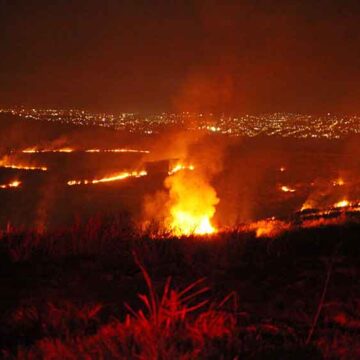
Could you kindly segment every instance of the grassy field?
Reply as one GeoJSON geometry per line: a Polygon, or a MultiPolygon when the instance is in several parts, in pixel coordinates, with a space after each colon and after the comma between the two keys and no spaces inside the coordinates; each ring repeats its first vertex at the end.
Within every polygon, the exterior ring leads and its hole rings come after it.
{"type": "Polygon", "coordinates": [[[253,232],[225,232],[208,238],[151,238],[137,233],[122,220],[95,218],[85,224],[77,223],[70,229],[49,233],[22,232],[9,228],[1,234],[0,249],[1,273],[1,310],[0,341],[1,357],[7,359],[107,359],[111,358],[140,359],[353,359],[360,357],[360,268],[359,225],[351,224],[287,232],[275,239],[258,239],[253,232]]]}

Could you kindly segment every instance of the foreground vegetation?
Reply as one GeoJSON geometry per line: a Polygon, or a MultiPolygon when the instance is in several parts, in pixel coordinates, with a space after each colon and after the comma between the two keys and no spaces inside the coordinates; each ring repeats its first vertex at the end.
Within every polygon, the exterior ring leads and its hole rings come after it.
{"type": "Polygon", "coordinates": [[[352,224],[288,232],[275,239],[257,239],[253,233],[230,232],[207,238],[152,238],[138,234],[121,221],[93,219],[85,224],[78,223],[71,229],[43,234],[21,231],[9,228],[1,234],[0,250],[2,295],[1,300],[0,346],[2,358],[29,359],[139,358],[144,359],[284,359],[353,359],[360,357],[360,286],[359,277],[360,249],[358,245],[360,225],[352,224]]]}

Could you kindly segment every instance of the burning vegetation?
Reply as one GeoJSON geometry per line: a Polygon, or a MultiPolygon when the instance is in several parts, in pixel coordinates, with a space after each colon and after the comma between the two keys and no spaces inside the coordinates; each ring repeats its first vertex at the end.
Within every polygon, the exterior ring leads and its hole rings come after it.
{"type": "Polygon", "coordinates": [[[185,170],[189,170],[193,171],[195,168],[194,166],[190,164],[191,165],[185,165],[180,163],[179,165],[179,163],[169,169],[168,174],[168,175],[172,175],[178,172],[179,171],[185,170]]]}
{"type": "Polygon", "coordinates": [[[211,234],[217,231],[212,223],[212,219],[215,213],[219,200],[214,189],[199,173],[186,171],[178,171],[172,173],[165,181],[165,186],[169,191],[169,216],[167,220],[167,226],[173,235],[179,236],[192,234],[201,235],[211,234]]]}
{"type": "Polygon", "coordinates": [[[336,208],[342,208],[347,207],[351,204],[350,203],[348,200],[344,199],[338,202],[333,205],[336,208]]]}
{"type": "Polygon", "coordinates": [[[95,184],[112,182],[124,180],[128,178],[137,178],[142,177],[147,175],[147,172],[144,170],[141,171],[123,172],[118,173],[98,179],[88,180],[71,180],[67,182],[67,185],[71,186],[78,185],[84,185],[95,184]]]}
{"type": "Polygon", "coordinates": [[[17,164],[9,164],[5,165],[1,165],[1,167],[11,169],[21,170],[36,171],[47,171],[48,169],[47,167],[43,166],[32,166],[17,164]]]}
{"type": "Polygon", "coordinates": [[[148,150],[128,149],[126,148],[118,148],[116,149],[89,149],[85,150],[85,152],[90,153],[139,153],[148,154],[151,152],[148,150]]]}
{"type": "Polygon", "coordinates": [[[254,222],[247,226],[243,227],[243,230],[248,231],[255,231],[256,237],[259,238],[265,237],[268,238],[272,238],[276,237],[280,235],[284,232],[290,230],[292,226],[289,222],[282,221],[274,218],[266,219],[254,222]]]}
{"type": "MultiPolygon", "coordinates": [[[[172,236],[206,235],[238,228],[244,224],[251,226],[260,237],[273,236],[278,233],[278,228],[285,229],[285,225],[272,219],[273,218],[291,222],[297,212],[316,214],[325,217],[340,212],[356,212],[358,207],[355,200],[359,198],[358,189],[353,193],[353,187],[357,174],[336,165],[327,173],[317,173],[320,168],[305,175],[299,172],[295,161],[291,162],[290,157],[277,153],[269,155],[257,144],[257,151],[248,151],[239,144],[220,140],[215,144],[200,132],[191,135],[175,132],[154,139],[154,143],[147,142],[135,142],[128,146],[115,140],[103,141],[64,136],[52,141],[32,141],[29,146],[22,144],[16,149],[10,147],[2,149],[7,155],[0,160],[0,168],[18,170],[9,180],[5,171],[1,189],[20,187],[20,181],[9,182],[13,179],[20,179],[22,187],[29,190],[35,183],[40,189],[54,186],[58,189],[69,187],[97,185],[123,181],[147,176],[146,187],[141,188],[135,196],[131,194],[128,203],[120,206],[129,208],[130,215],[139,220],[141,213],[133,206],[144,202],[145,214],[142,224],[157,223],[162,232],[172,236]],[[58,175],[55,171],[61,160],[64,165],[58,175]],[[38,171],[45,172],[50,169],[55,170],[46,174],[30,173],[38,171]],[[55,156],[56,152],[70,155],[65,157],[55,156]],[[140,156],[122,156],[134,153],[140,156]],[[148,203],[158,203],[155,207],[148,203]],[[110,154],[98,156],[91,154],[110,154]],[[40,156],[48,152],[49,156],[40,156]],[[156,165],[160,165],[156,171],[156,165]]],[[[131,189],[146,183],[133,181],[131,189]]],[[[90,196],[98,197],[101,192],[94,191],[90,196]]],[[[112,187],[104,186],[103,190],[110,191],[112,187]]],[[[99,204],[103,205],[107,200],[100,199],[99,204]]],[[[78,189],[80,198],[83,193],[78,189]]]]}
{"type": "Polygon", "coordinates": [[[296,190],[295,189],[285,185],[281,186],[281,191],[285,192],[294,193],[296,190]]]}
{"type": "Polygon", "coordinates": [[[0,189],[1,189],[18,188],[21,184],[21,182],[17,180],[15,180],[7,184],[2,184],[0,185],[0,189]]]}
{"type": "Polygon", "coordinates": [[[45,166],[38,166],[25,164],[15,159],[14,160],[10,157],[8,156],[4,156],[0,161],[0,167],[5,168],[18,170],[33,171],[46,171],[49,169],[45,166]]]}
{"type": "Polygon", "coordinates": [[[154,222],[158,224],[161,231],[173,236],[206,235],[214,234],[217,230],[213,223],[213,219],[219,200],[215,190],[210,184],[205,175],[200,168],[186,161],[181,162],[177,161],[174,165],[170,165],[164,183],[165,191],[161,191],[152,196],[146,198],[144,206],[145,218],[143,222],[143,227],[147,227],[154,222]]]}
{"type": "Polygon", "coordinates": [[[40,149],[36,147],[33,147],[25,149],[21,152],[30,154],[39,153],[70,153],[75,151],[73,148],[67,147],[56,149],[40,149]]]}
{"type": "Polygon", "coordinates": [[[96,148],[82,150],[78,150],[74,148],[68,147],[54,149],[50,148],[44,148],[44,149],[36,147],[33,147],[22,150],[22,153],[28,154],[53,153],[71,153],[77,151],[83,151],[87,153],[134,153],[147,154],[151,151],[147,150],[130,149],[126,148],[104,149],[96,148]]]}

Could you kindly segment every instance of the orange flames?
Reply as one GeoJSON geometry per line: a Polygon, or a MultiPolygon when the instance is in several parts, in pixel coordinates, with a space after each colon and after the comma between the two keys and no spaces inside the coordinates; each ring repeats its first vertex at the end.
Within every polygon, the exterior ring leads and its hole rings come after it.
{"type": "Polygon", "coordinates": [[[165,181],[165,185],[169,190],[169,208],[170,215],[167,220],[167,226],[173,235],[178,236],[195,234],[199,235],[214,234],[217,230],[211,222],[216,210],[215,207],[219,201],[215,191],[201,174],[191,171],[179,171],[182,170],[192,170],[192,168],[181,165],[177,165],[173,170],[170,175],[165,181]]]}
{"type": "Polygon", "coordinates": [[[22,170],[41,171],[47,171],[48,169],[47,167],[43,166],[36,166],[21,164],[16,163],[7,156],[5,156],[1,159],[0,160],[0,167],[12,169],[22,170]]]}
{"type": "Polygon", "coordinates": [[[336,179],[333,183],[333,186],[343,186],[345,185],[345,181],[341,178],[336,179]]]}
{"type": "Polygon", "coordinates": [[[99,153],[103,152],[108,153],[145,153],[147,154],[151,152],[148,150],[142,150],[132,149],[120,148],[118,149],[89,149],[85,150],[85,152],[92,153],[99,153]]]}
{"type": "Polygon", "coordinates": [[[174,166],[168,171],[168,175],[172,175],[178,172],[178,171],[187,170],[191,170],[191,171],[195,169],[195,168],[192,164],[188,165],[181,164],[179,163],[174,166]]]}
{"type": "Polygon", "coordinates": [[[310,210],[314,208],[314,202],[310,200],[307,200],[302,206],[300,210],[301,211],[310,210]]]}
{"type": "Polygon", "coordinates": [[[28,148],[23,150],[22,152],[25,153],[63,153],[70,153],[74,151],[74,149],[67,147],[56,149],[39,149],[36,147],[31,147],[33,148],[28,148]]]}
{"type": "MultiPolygon", "coordinates": [[[[147,154],[151,152],[148,150],[129,149],[125,148],[106,149],[102,149],[94,148],[95,149],[90,149],[82,150],[88,153],[145,153],[147,154]]],[[[71,153],[77,151],[73,148],[67,147],[56,149],[40,149],[36,147],[33,147],[22,150],[22,153],[34,154],[35,153],[71,153]]]]}
{"type": "Polygon", "coordinates": [[[16,188],[20,186],[21,184],[21,182],[17,180],[15,180],[8,184],[4,184],[0,185],[0,187],[1,189],[16,188]]]}
{"type": "Polygon", "coordinates": [[[270,218],[270,219],[259,220],[259,221],[251,223],[248,227],[250,231],[251,230],[256,232],[256,236],[257,238],[266,237],[276,237],[280,235],[284,232],[289,230],[291,228],[291,224],[274,218],[270,218]]]}
{"type": "MultiPolygon", "coordinates": [[[[318,213],[318,214],[323,215],[330,214],[332,211],[337,210],[344,208],[351,208],[352,211],[358,211],[358,209],[360,202],[358,201],[350,201],[346,199],[343,199],[329,206],[325,207],[319,207],[319,209],[323,209],[323,211],[319,212],[318,213]]],[[[308,201],[309,202],[305,202],[300,211],[309,210],[314,210],[315,207],[314,204],[308,201]]]]}
{"type": "Polygon", "coordinates": [[[139,178],[147,175],[147,171],[141,170],[143,171],[122,172],[111,175],[100,179],[86,180],[71,180],[67,182],[67,185],[71,186],[78,185],[82,185],[95,184],[111,182],[123,180],[132,177],[139,178]]]}
{"type": "Polygon", "coordinates": [[[351,205],[349,201],[345,199],[343,200],[342,200],[334,204],[335,209],[336,208],[340,208],[347,207],[351,205]]]}
{"type": "Polygon", "coordinates": [[[42,167],[33,166],[21,165],[10,164],[6,165],[1,165],[1,167],[6,168],[22,170],[26,170],[41,171],[47,171],[48,169],[47,167],[41,166],[42,167]]]}

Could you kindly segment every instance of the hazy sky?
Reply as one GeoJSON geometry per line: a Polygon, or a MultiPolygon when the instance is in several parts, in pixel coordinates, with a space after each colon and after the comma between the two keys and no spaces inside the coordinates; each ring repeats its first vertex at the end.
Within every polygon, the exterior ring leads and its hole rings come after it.
{"type": "Polygon", "coordinates": [[[0,103],[33,106],[79,107],[94,110],[117,111],[192,110],[249,113],[281,111],[306,112],[333,112],[360,113],[360,1],[332,0],[267,1],[255,0],[244,1],[208,0],[201,1],[151,0],[76,0],[0,0],[0,103]]]}

